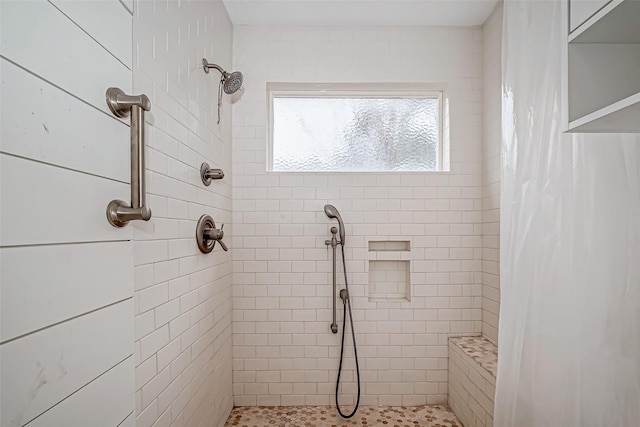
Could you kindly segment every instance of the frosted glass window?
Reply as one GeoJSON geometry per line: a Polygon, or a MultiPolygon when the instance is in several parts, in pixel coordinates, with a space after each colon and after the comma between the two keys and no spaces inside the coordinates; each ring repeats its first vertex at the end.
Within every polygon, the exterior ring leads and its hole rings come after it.
{"type": "Polygon", "coordinates": [[[272,101],[272,170],[277,171],[436,171],[440,169],[441,144],[440,113],[440,100],[439,96],[421,97],[283,97],[273,96],[272,101]]]}

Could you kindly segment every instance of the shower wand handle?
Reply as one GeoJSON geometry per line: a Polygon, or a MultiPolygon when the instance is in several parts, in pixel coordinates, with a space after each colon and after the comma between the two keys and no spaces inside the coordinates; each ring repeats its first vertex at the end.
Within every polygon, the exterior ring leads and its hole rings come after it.
{"type": "Polygon", "coordinates": [[[344,246],[345,240],[345,230],[343,221],[339,212],[333,205],[328,204],[324,206],[324,211],[327,216],[332,219],[336,219],[338,221],[339,229],[339,234],[340,238],[339,243],[344,246]]]}

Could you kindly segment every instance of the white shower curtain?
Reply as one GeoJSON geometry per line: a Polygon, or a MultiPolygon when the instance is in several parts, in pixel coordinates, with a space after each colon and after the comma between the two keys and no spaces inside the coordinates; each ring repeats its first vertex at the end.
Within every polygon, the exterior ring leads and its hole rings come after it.
{"type": "Polygon", "coordinates": [[[640,134],[563,134],[561,128],[561,45],[567,38],[561,34],[561,1],[506,0],[504,10],[503,47],[503,119],[501,229],[501,303],[499,333],[499,356],[495,412],[495,427],[541,427],[640,426],[640,134]]]}

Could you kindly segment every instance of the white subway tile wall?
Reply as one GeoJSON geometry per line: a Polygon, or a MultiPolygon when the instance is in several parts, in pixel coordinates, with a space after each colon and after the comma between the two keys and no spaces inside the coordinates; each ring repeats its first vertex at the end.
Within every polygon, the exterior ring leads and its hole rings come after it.
{"type": "MultiPolygon", "coordinates": [[[[148,94],[153,107],[147,115],[147,199],[154,215],[148,223],[136,223],[134,236],[136,335],[136,426],[223,426],[232,407],[231,289],[232,269],[231,253],[218,248],[206,255],[199,252],[195,240],[196,221],[203,214],[211,214],[218,224],[231,222],[231,104],[225,97],[221,124],[217,125],[217,95],[219,76],[216,72],[205,74],[201,65],[202,57],[227,68],[231,68],[232,26],[222,3],[197,1],[165,2],[140,0],[135,2],[134,27],[134,92],[148,94]],[[200,164],[205,161],[225,171],[226,177],[205,188],[199,177],[200,164]]],[[[228,236],[234,234],[229,223],[225,228],[228,236]]]]}
{"type": "Polygon", "coordinates": [[[483,178],[482,197],[483,201],[482,222],[482,323],[482,334],[490,341],[498,345],[498,322],[500,298],[500,273],[499,269],[500,253],[499,243],[500,239],[500,200],[501,166],[501,137],[502,65],[501,58],[502,6],[500,2],[483,27],[484,36],[483,41],[483,85],[484,89],[483,104],[484,117],[483,148],[483,178]]]}
{"type": "MultiPolygon", "coordinates": [[[[245,89],[233,107],[233,233],[230,242],[233,254],[233,384],[235,405],[332,405],[340,350],[340,336],[331,334],[331,253],[324,243],[333,224],[323,213],[323,204],[332,203],[340,210],[346,226],[346,256],[363,387],[363,405],[411,405],[447,403],[448,335],[479,335],[482,331],[482,185],[483,85],[482,70],[483,35],[481,28],[368,27],[358,28],[326,27],[240,27],[234,27],[234,67],[245,74],[245,89]],[[450,84],[450,173],[267,173],[267,82],[423,82],[450,84]],[[369,302],[368,292],[370,240],[410,241],[411,302],[369,302]]],[[[348,345],[340,404],[354,404],[356,389],[352,347],[348,345]]],[[[343,305],[338,302],[340,324],[343,305]]]]}
{"type": "Polygon", "coordinates": [[[486,369],[466,351],[450,340],[449,345],[449,404],[456,416],[465,427],[493,427],[494,406],[496,378],[494,373],[490,372],[486,369]]]}

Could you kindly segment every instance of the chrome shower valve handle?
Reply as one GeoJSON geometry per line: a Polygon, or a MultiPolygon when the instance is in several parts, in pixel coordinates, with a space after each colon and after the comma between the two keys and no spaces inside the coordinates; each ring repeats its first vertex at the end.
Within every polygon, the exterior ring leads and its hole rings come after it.
{"type": "Polygon", "coordinates": [[[201,180],[205,186],[209,186],[213,180],[224,179],[224,172],[220,169],[212,169],[208,163],[204,162],[201,166],[200,171],[201,180]]]}
{"type": "Polygon", "coordinates": [[[212,228],[205,229],[204,234],[204,238],[210,240],[214,241],[213,247],[217,241],[224,251],[228,251],[228,247],[226,245],[223,241],[224,233],[223,229],[225,224],[222,224],[220,229],[212,228]]]}
{"type": "Polygon", "coordinates": [[[224,233],[223,229],[224,225],[223,223],[220,229],[216,228],[215,223],[212,217],[208,215],[202,215],[198,222],[196,230],[196,240],[199,248],[202,253],[210,253],[214,248],[217,241],[225,252],[229,250],[227,246],[223,241],[224,233]]]}

